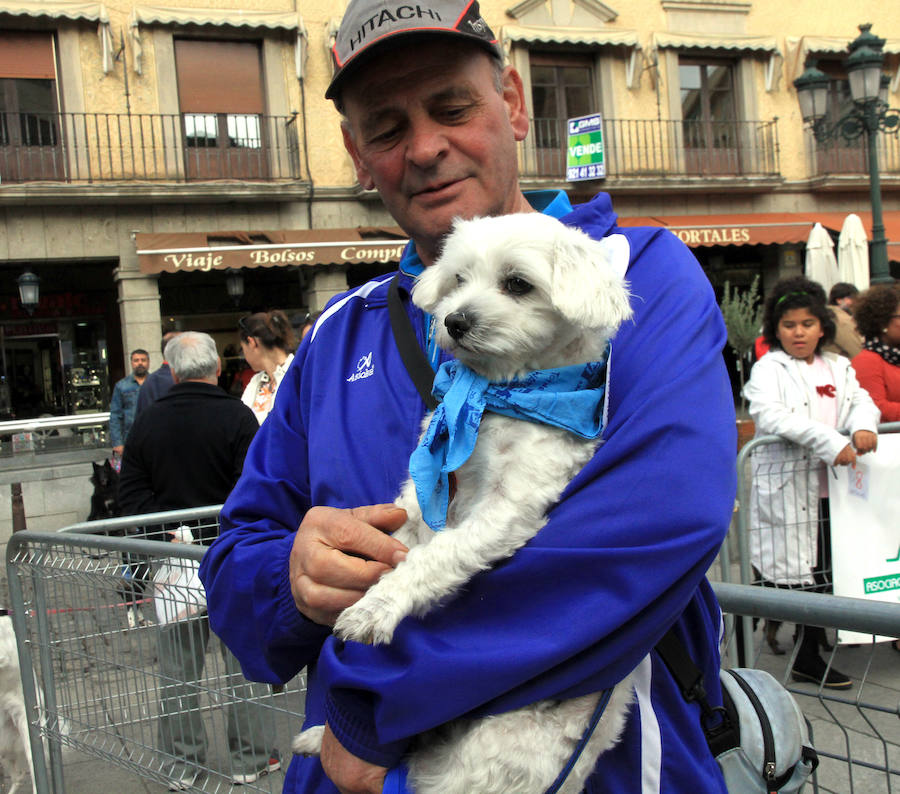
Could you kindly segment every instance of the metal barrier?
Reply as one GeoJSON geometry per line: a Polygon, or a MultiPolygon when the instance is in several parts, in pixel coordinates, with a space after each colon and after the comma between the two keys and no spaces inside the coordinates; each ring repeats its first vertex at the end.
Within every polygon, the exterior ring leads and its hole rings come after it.
{"type": "MultiPolygon", "coordinates": [[[[201,723],[209,736],[208,755],[184,766],[199,775],[191,790],[213,792],[230,790],[241,759],[231,757],[227,738],[229,713],[236,708],[255,709],[262,719],[238,724],[262,724],[265,738],[261,743],[250,728],[241,744],[287,749],[304,711],[305,682],[300,676],[278,693],[242,680],[214,647],[205,648],[203,673],[179,674],[160,663],[173,644],[169,619],[195,607],[195,595],[202,591],[192,574],[204,551],[202,546],[103,535],[139,525],[154,536],[186,524],[199,533],[214,526],[217,507],[95,522],[86,526],[95,534],[66,531],[58,533],[16,532],[7,548],[7,569],[22,670],[35,670],[35,676],[23,676],[35,760],[34,771],[38,794],[84,794],[65,785],[63,750],[106,760],[137,777],[167,785],[176,764],[185,757],[172,749],[184,725],[201,723]],[[147,624],[130,629],[126,620],[129,586],[123,567],[138,559],[146,562],[159,580],[159,571],[168,565],[167,587],[147,574],[145,593],[136,601],[147,624]]],[[[793,691],[810,722],[822,762],[813,784],[817,792],[900,792],[900,733],[898,729],[900,678],[896,656],[885,642],[831,652],[831,659],[854,678],[854,691],[838,694],[789,680],[793,657],[764,653],[761,627],[753,633],[752,622],[744,644],[751,649],[746,665],[767,669],[793,691]]],[[[731,629],[726,638],[730,665],[736,652],[738,616],[754,616],[891,636],[900,635],[900,605],[726,583],[713,584],[731,629]]],[[[244,786],[249,791],[280,791],[282,774],[270,774],[244,786]]],[[[206,639],[199,627],[180,638],[189,651],[206,639]]]]}
{"type": "Polygon", "coordinates": [[[302,674],[281,688],[245,681],[235,659],[209,631],[201,586],[195,570],[206,548],[197,544],[164,542],[163,532],[183,534],[182,526],[199,536],[216,533],[218,506],[76,525],[58,533],[16,532],[7,546],[7,572],[21,668],[36,674],[21,676],[30,722],[36,790],[40,794],[72,792],[65,780],[63,759],[73,752],[111,762],[126,774],[167,785],[178,779],[186,790],[223,793],[239,782],[245,791],[281,792],[284,773],[276,770],[279,749],[284,753],[283,769],[288,765],[290,738],[299,729],[305,705],[305,678],[302,674]],[[129,625],[129,608],[139,616],[129,625]]]}

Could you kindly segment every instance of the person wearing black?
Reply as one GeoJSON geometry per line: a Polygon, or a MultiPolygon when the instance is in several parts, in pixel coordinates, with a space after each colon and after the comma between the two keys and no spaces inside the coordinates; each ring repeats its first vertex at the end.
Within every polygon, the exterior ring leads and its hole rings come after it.
{"type": "MultiPolygon", "coordinates": [[[[251,410],[216,385],[221,366],[213,339],[204,333],[185,332],[166,343],[164,354],[172,370],[174,383],[170,390],[137,415],[124,454],[118,497],[125,513],[133,515],[223,503],[241,473],[244,457],[259,426],[251,410]]],[[[197,688],[191,684],[200,679],[210,633],[205,609],[198,615],[159,626],[159,654],[162,682],[159,736],[161,750],[176,759],[170,772],[170,791],[192,787],[206,763],[207,739],[197,700],[197,688]]],[[[228,734],[232,763],[231,778],[236,784],[255,782],[259,776],[280,768],[278,757],[268,751],[271,746],[258,709],[245,702],[264,693],[264,688],[243,680],[237,660],[222,646],[225,669],[235,683],[233,704],[228,708],[228,734]]],[[[209,544],[217,533],[215,528],[200,532],[199,543],[209,544]]]]}

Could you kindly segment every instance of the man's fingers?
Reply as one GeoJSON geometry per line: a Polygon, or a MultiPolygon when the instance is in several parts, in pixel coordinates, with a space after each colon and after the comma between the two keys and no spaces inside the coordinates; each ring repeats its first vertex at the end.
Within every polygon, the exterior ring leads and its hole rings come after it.
{"type": "MultiPolygon", "coordinates": [[[[393,532],[401,526],[406,519],[406,511],[391,505],[373,505],[346,510],[330,511],[327,515],[327,520],[319,526],[322,541],[336,549],[360,556],[365,559],[379,562],[392,566],[397,564],[396,554],[403,554],[408,550],[406,546],[386,533],[393,532]],[[372,532],[373,527],[381,531],[372,532]]],[[[314,522],[319,520],[315,507],[306,515],[314,522]]]]}

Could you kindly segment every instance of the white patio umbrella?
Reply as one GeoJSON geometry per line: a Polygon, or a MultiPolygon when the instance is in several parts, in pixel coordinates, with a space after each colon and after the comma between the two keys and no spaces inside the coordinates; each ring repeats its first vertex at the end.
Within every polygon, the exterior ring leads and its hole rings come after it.
{"type": "Polygon", "coordinates": [[[821,224],[817,222],[811,231],[806,245],[805,272],[806,277],[821,284],[827,294],[833,285],[840,280],[833,242],[830,235],[821,224]]]}
{"type": "Polygon", "coordinates": [[[838,268],[840,281],[852,284],[862,291],[869,287],[869,252],[867,236],[861,220],[857,214],[849,214],[844,221],[840,234],[838,244],[838,268]]]}

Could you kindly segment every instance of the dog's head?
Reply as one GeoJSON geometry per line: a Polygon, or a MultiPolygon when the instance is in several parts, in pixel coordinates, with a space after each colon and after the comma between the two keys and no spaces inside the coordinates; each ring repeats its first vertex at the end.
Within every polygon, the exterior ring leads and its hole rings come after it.
{"type": "Polygon", "coordinates": [[[435,317],[437,343],[472,369],[490,380],[503,381],[528,371],[596,360],[619,325],[632,315],[627,285],[622,276],[627,268],[629,249],[624,237],[616,236],[596,241],[580,231],[536,212],[455,222],[437,261],[420,276],[413,291],[413,302],[435,317]]]}

